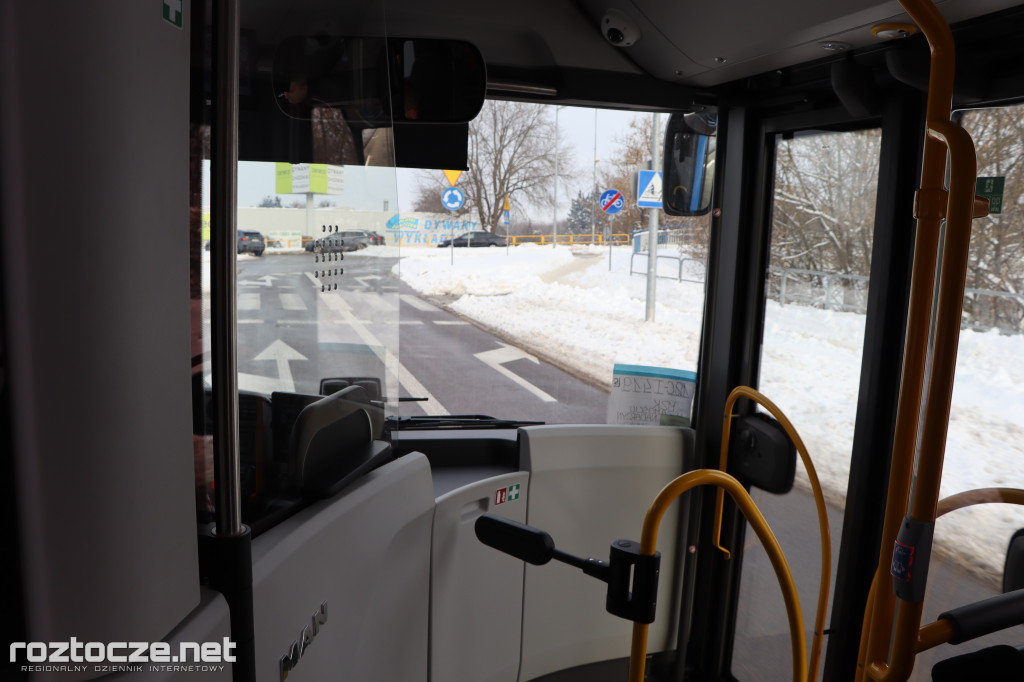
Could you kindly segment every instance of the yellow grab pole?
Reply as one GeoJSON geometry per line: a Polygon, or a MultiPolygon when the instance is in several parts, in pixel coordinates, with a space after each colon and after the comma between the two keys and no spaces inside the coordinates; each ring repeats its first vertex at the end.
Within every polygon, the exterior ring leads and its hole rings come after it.
{"type": "MultiPolygon", "coordinates": [[[[802,617],[797,590],[783,552],[769,526],[749,495],[740,483],[727,473],[716,470],[703,469],[686,473],[669,483],[657,496],[647,512],[643,525],[640,550],[642,554],[652,555],[656,552],[657,534],[661,519],[671,503],[685,492],[699,485],[711,484],[726,489],[751,525],[768,554],[783,592],[790,628],[793,665],[793,679],[798,682],[807,682],[806,654],[802,617]]],[[[628,681],[633,682],[642,682],[644,677],[648,625],[634,622],[628,681]]]]}
{"type": "Polygon", "coordinates": [[[955,50],[949,26],[930,0],[899,0],[908,13],[921,28],[929,42],[932,60],[927,107],[927,125],[921,183],[915,207],[918,223],[905,354],[882,543],[873,588],[866,607],[870,614],[864,631],[856,680],[862,680],[865,672],[875,681],[906,680],[911,673],[920,635],[921,604],[902,600],[893,633],[893,617],[896,601],[892,590],[882,586],[887,579],[893,547],[910,499],[918,421],[924,404],[919,465],[911,516],[919,522],[934,522],[947,432],[972,218],[975,210],[976,155],[969,134],[950,122],[955,60],[955,50]],[[946,223],[931,372],[925,398],[924,381],[939,229],[943,216],[946,223]],[[951,180],[948,198],[943,185],[947,148],[950,155],[951,180]]]}
{"type": "MultiPolygon", "coordinates": [[[[918,218],[903,365],[881,547],[875,582],[888,579],[892,549],[909,502],[918,425],[926,366],[927,350],[941,217],[930,213],[918,218]]],[[[929,0],[902,0],[901,5],[921,27],[929,41],[932,58],[926,116],[927,124],[950,117],[955,57],[951,31],[929,0]]],[[[884,660],[888,655],[892,621],[895,610],[895,597],[891,589],[879,588],[866,606],[871,612],[868,629],[861,636],[867,639],[865,653],[868,660],[884,660]]],[[[940,141],[926,135],[922,166],[921,189],[942,190],[945,176],[946,150],[940,141]]],[[[860,682],[864,673],[862,658],[855,679],[860,682]]]]}

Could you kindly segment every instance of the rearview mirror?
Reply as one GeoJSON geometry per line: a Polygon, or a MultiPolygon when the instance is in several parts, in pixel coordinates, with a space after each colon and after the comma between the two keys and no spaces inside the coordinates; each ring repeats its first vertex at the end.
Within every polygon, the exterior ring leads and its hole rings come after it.
{"type": "Polygon", "coordinates": [[[706,113],[676,113],[671,116],[666,128],[664,148],[663,181],[663,209],[667,214],[677,216],[697,216],[706,214],[711,206],[715,151],[715,136],[717,129],[717,115],[706,113]]]}
{"type": "Polygon", "coordinates": [[[442,39],[362,38],[319,34],[314,36],[296,36],[285,40],[277,47],[273,62],[273,83],[281,110],[293,118],[312,118],[314,108],[328,107],[341,113],[350,124],[374,127],[389,126],[394,122],[441,123],[464,123],[473,119],[483,106],[486,84],[484,60],[478,49],[468,42],[442,39]]]}

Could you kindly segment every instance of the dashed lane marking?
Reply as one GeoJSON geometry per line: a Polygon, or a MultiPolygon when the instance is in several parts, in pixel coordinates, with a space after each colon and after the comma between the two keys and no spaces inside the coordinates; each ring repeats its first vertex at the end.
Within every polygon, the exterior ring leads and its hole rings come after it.
{"type": "Polygon", "coordinates": [[[307,305],[298,294],[292,293],[281,293],[279,295],[282,306],[285,310],[299,311],[303,311],[307,310],[307,305]]]}
{"type": "Polygon", "coordinates": [[[414,295],[408,294],[400,294],[400,299],[404,302],[420,311],[427,312],[442,312],[439,308],[425,301],[414,295]]]}

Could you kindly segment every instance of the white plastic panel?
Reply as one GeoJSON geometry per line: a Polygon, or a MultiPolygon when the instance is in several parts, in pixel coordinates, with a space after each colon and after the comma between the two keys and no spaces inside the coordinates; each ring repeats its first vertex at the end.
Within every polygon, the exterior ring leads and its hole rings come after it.
{"type": "Polygon", "coordinates": [[[324,680],[389,680],[412,682],[427,680],[430,550],[434,498],[429,466],[423,454],[413,453],[381,467],[338,497],[311,506],[253,541],[254,617],[257,682],[280,682],[280,662],[326,600],[328,618],[288,676],[289,682],[320,682],[324,680]]]}
{"type": "MultiPolygon", "coordinates": [[[[558,549],[579,556],[607,560],[611,542],[617,539],[640,540],[643,519],[652,500],[667,483],[685,471],[692,456],[692,430],[669,427],[599,426],[543,426],[522,428],[522,467],[530,472],[528,524],[549,532],[558,549]]],[[[632,623],[605,612],[606,584],[564,564],[553,562],[543,566],[526,565],[524,588],[522,659],[520,678],[524,682],[552,672],[589,663],[629,656],[632,623]]],[[[662,557],[657,619],[649,630],[648,651],[655,652],[674,646],[675,622],[669,615],[679,598],[667,576],[674,575],[678,507],[674,504],[661,522],[658,545],[662,557]]]]}
{"type": "MultiPolygon", "coordinates": [[[[476,539],[474,523],[484,512],[526,523],[528,474],[519,472],[485,479],[454,490],[438,498],[434,519],[431,592],[431,681],[471,680],[478,682],[516,682],[519,669],[523,583],[523,562],[482,544],[476,539]]],[[[437,470],[435,477],[444,476],[444,470],[437,470]]]]}
{"type": "MultiPolygon", "coordinates": [[[[199,604],[190,385],[188,220],[189,178],[189,5],[181,28],[163,20],[161,3],[99,2],[0,2],[0,151],[0,220],[9,378],[28,641],[161,641],[199,604]]],[[[103,674],[90,670],[83,673],[39,673],[34,679],[70,681],[103,674]]]]}

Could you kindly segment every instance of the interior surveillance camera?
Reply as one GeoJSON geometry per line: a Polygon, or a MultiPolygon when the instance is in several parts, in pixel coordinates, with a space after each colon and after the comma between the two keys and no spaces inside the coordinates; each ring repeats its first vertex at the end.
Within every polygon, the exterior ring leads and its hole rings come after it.
{"type": "Polygon", "coordinates": [[[605,38],[613,45],[620,47],[629,47],[639,40],[641,36],[639,27],[634,20],[620,10],[608,8],[602,20],[602,32],[605,38]]]}

